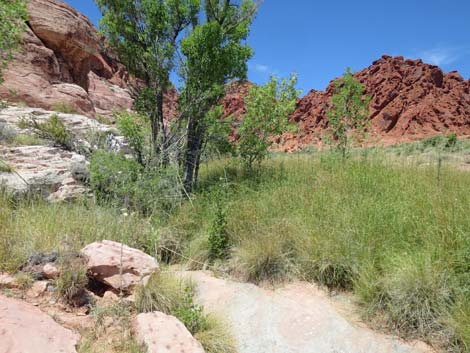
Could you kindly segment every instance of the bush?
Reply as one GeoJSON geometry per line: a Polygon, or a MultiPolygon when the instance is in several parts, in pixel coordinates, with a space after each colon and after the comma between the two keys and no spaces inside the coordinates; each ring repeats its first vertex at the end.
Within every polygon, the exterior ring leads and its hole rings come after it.
{"type": "Polygon", "coordinates": [[[119,154],[110,153],[102,151],[96,151],[92,156],[90,168],[90,184],[93,191],[98,200],[111,203],[119,206],[123,205],[126,207],[130,205],[133,190],[135,183],[139,177],[141,170],[141,165],[135,161],[128,159],[124,156],[119,154]]]}
{"type": "Polygon", "coordinates": [[[385,310],[390,323],[403,334],[413,337],[430,338],[430,333],[442,331],[445,317],[449,311],[453,296],[451,279],[446,269],[440,268],[439,264],[434,262],[426,255],[416,254],[414,258],[408,255],[395,256],[390,267],[385,273],[382,281],[382,293],[379,293],[381,304],[385,310]]]}
{"type": "Polygon", "coordinates": [[[229,328],[225,325],[219,320],[213,316],[209,315],[206,319],[205,325],[204,329],[196,333],[194,337],[201,343],[206,353],[238,353],[235,345],[235,341],[230,332],[229,328]]]}
{"type": "Polygon", "coordinates": [[[205,327],[205,316],[203,312],[203,307],[193,303],[193,290],[190,284],[183,280],[176,278],[168,273],[159,273],[152,274],[146,286],[139,288],[136,292],[136,307],[139,312],[146,312],[159,311],[168,315],[172,315],[178,318],[188,329],[193,335],[205,327]]]}
{"type": "Polygon", "coordinates": [[[53,114],[44,122],[39,122],[34,119],[25,122],[26,125],[35,129],[40,137],[53,141],[55,145],[57,145],[65,149],[69,150],[73,150],[72,140],[71,136],[57,114],[53,114]]]}
{"type": "Polygon", "coordinates": [[[158,311],[168,314],[172,314],[181,303],[182,298],[184,295],[185,288],[189,285],[187,283],[171,274],[162,272],[159,272],[152,275],[145,286],[137,288],[135,295],[135,304],[138,311],[142,313],[158,311]]]}
{"type": "Polygon", "coordinates": [[[145,152],[146,140],[149,135],[149,127],[147,122],[140,116],[134,113],[122,112],[116,115],[116,121],[117,125],[122,133],[126,138],[136,154],[138,162],[143,165],[145,164],[145,152]]]}
{"type": "Polygon", "coordinates": [[[209,230],[209,247],[210,259],[213,261],[217,259],[223,259],[227,257],[230,246],[229,237],[227,231],[227,207],[225,204],[225,190],[220,187],[216,187],[214,191],[212,191],[211,196],[214,200],[213,211],[213,218],[209,230]]]}
{"type": "Polygon", "coordinates": [[[83,260],[77,257],[71,257],[67,256],[67,258],[62,258],[59,268],[59,276],[55,282],[57,294],[60,298],[64,299],[67,304],[79,306],[84,303],[78,303],[77,300],[81,301],[84,294],[85,289],[88,284],[87,269],[83,262],[83,260]]]}

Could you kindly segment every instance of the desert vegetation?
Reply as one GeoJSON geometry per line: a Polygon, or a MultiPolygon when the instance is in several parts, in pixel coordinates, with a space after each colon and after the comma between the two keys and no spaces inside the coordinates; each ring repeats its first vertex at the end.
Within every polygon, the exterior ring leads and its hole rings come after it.
{"type": "MultiPolygon", "coordinates": [[[[35,281],[25,268],[34,254],[58,254],[59,273],[53,282],[55,298],[71,308],[90,287],[90,275],[78,253],[87,244],[105,239],[131,246],[157,258],[162,268],[148,278],[147,284],[137,286],[133,303],[125,299],[123,290],[112,292],[117,298],[111,307],[88,301],[94,327],[86,332],[78,348],[79,352],[145,352],[132,333],[131,319],[138,314],[158,311],[178,318],[208,353],[236,353],[235,343],[229,328],[195,302],[196,289],[182,274],[183,270],[210,270],[233,279],[271,288],[299,280],[316,284],[332,294],[347,293],[354,298],[364,319],[373,327],[409,339],[421,339],[442,350],[459,353],[470,351],[470,177],[470,141],[453,133],[431,137],[412,143],[381,147],[368,140],[370,98],[350,69],[332,85],[332,97],[324,109],[328,120],[322,140],[328,142],[327,147],[310,146],[291,154],[276,152],[276,141],[298,128],[288,120],[298,103],[297,77],[272,78],[263,85],[250,85],[245,98],[242,118],[226,114],[221,104],[228,85],[247,78],[247,63],[254,53],[246,41],[260,3],[248,0],[238,2],[215,0],[120,1],[96,0],[102,15],[101,29],[128,69],[142,84],[135,94],[134,111],[116,111],[113,117],[96,116],[99,121],[116,124],[126,143],[126,152],[104,149],[98,140],[109,138],[108,131],[94,137],[98,143],[89,143],[87,169],[80,178],[91,193],[67,203],[48,203],[40,196],[28,192],[13,195],[0,187],[0,271],[14,274],[21,290],[27,290],[35,281]],[[176,113],[170,118],[164,108],[164,98],[173,87],[169,77],[178,73],[181,83],[176,113]],[[114,332],[105,323],[111,320],[116,323],[114,332]],[[105,337],[117,336],[110,344],[105,337]]],[[[27,119],[19,123],[20,133],[0,125],[0,143],[6,147],[51,143],[57,150],[79,153],[69,130],[57,113],[77,113],[68,103],[58,103],[46,120],[27,119]]],[[[22,29],[20,19],[26,19],[24,2],[8,0],[0,5],[0,16],[9,20],[0,25],[0,70],[6,65],[19,43],[22,29]]],[[[15,169],[0,158],[0,174],[16,173],[15,169]]]]}
{"type": "MultiPolygon", "coordinates": [[[[109,175],[122,175],[122,180],[111,180],[105,176],[107,190],[94,176],[91,180],[98,200],[57,206],[38,200],[15,200],[2,195],[2,223],[0,263],[2,270],[17,271],[32,252],[58,250],[65,238],[76,249],[96,239],[115,239],[152,253],[156,248],[163,263],[182,264],[191,269],[209,267],[246,281],[277,284],[296,278],[318,283],[332,291],[352,291],[362,305],[363,314],[375,324],[409,338],[421,338],[456,351],[465,351],[468,340],[468,282],[467,278],[470,181],[466,172],[445,161],[440,166],[437,157],[431,165],[403,159],[397,164],[397,150],[418,151],[425,145],[437,154],[447,152],[449,137],[437,137],[433,141],[382,149],[353,149],[347,161],[335,150],[273,156],[252,171],[242,162],[229,158],[216,159],[202,165],[200,182],[189,200],[177,199],[174,190],[160,187],[173,182],[166,175],[139,174],[139,163],[101,154],[102,174],[110,167],[109,175]],[[133,188],[139,189],[146,185],[139,199],[133,200],[133,188]],[[157,193],[165,202],[148,202],[144,198],[152,200],[157,193]],[[130,177],[129,166],[136,172],[135,178],[130,177]],[[140,179],[149,177],[151,181],[146,184],[140,179]]],[[[172,280],[157,276],[151,280],[151,285],[137,294],[137,310],[147,311],[153,308],[179,316],[189,326],[208,325],[195,308],[186,313],[184,301],[192,289],[177,279],[172,280]]],[[[468,140],[456,141],[452,149],[468,154],[468,140]]],[[[192,332],[205,338],[206,334],[194,328],[192,332]]]]}

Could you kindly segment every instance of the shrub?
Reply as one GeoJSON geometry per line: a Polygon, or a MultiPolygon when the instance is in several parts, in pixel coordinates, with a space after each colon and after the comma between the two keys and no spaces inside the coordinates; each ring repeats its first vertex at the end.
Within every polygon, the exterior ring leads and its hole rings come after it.
{"type": "Polygon", "coordinates": [[[217,318],[209,314],[206,319],[204,329],[196,333],[194,337],[201,343],[206,353],[237,353],[234,339],[230,332],[229,328],[225,325],[217,318]]]}
{"type": "Polygon", "coordinates": [[[59,268],[59,276],[55,282],[57,293],[59,297],[65,300],[65,302],[71,305],[76,305],[77,296],[79,300],[80,300],[88,283],[87,270],[81,258],[68,257],[66,258],[62,258],[59,268]]]}
{"type": "Polygon", "coordinates": [[[272,137],[283,133],[288,130],[289,126],[288,116],[294,111],[297,98],[300,92],[296,91],[295,86],[297,82],[296,76],[293,76],[289,79],[283,79],[280,83],[274,76],[268,83],[263,86],[254,86],[250,87],[248,95],[245,99],[246,111],[237,132],[240,137],[236,143],[239,154],[250,171],[252,170],[253,164],[262,162],[268,154],[268,149],[273,143],[272,137]]]}
{"type": "Polygon", "coordinates": [[[57,114],[53,114],[44,122],[39,122],[33,118],[30,122],[26,122],[27,125],[37,130],[39,136],[46,139],[51,140],[57,145],[63,148],[68,150],[72,150],[72,138],[70,134],[67,130],[64,124],[61,120],[57,114]]]}
{"type": "Polygon", "coordinates": [[[128,159],[124,156],[119,154],[110,153],[102,151],[96,151],[92,156],[90,168],[90,184],[93,191],[98,200],[106,202],[110,202],[114,204],[128,206],[132,195],[132,190],[141,170],[141,166],[136,161],[128,159]]]}
{"type": "Polygon", "coordinates": [[[116,114],[116,121],[117,125],[122,133],[126,138],[136,154],[138,162],[143,165],[145,161],[145,149],[147,136],[149,136],[149,128],[147,122],[141,116],[134,113],[123,112],[116,114]]]}
{"type": "Polygon", "coordinates": [[[209,232],[209,248],[210,258],[212,261],[218,259],[223,259],[227,257],[230,245],[227,230],[227,207],[225,204],[225,190],[221,187],[216,187],[214,191],[212,191],[211,196],[214,200],[213,211],[213,218],[210,225],[209,232]]]}
{"type": "Polygon", "coordinates": [[[445,146],[447,148],[452,148],[456,146],[458,142],[457,134],[456,133],[452,133],[446,136],[446,141],[447,139],[445,146]]]}
{"type": "Polygon", "coordinates": [[[456,301],[452,308],[451,312],[450,325],[453,331],[456,347],[458,350],[458,347],[462,347],[464,352],[468,352],[470,349],[470,297],[468,293],[459,296],[456,301]]]}
{"type": "Polygon", "coordinates": [[[136,300],[135,303],[136,307],[139,312],[147,312],[160,311],[166,314],[172,314],[177,307],[181,305],[181,301],[187,284],[182,280],[168,273],[159,272],[152,275],[148,282],[145,286],[137,288],[135,296],[136,300]]]}
{"type": "Polygon", "coordinates": [[[14,171],[13,167],[12,167],[6,162],[0,159],[0,173],[12,173],[14,171]]]}
{"type": "Polygon", "coordinates": [[[139,312],[145,312],[160,311],[166,314],[175,316],[182,322],[193,335],[201,330],[205,327],[205,322],[206,318],[203,312],[203,307],[198,305],[193,302],[193,290],[191,285],[186,281],[176,278],[168,273],[163,273],[159,272],[152,275],[146,286],[139,288],[136,292],[136,307],[139,312]]]}
{"type": "Polygon", "coordinates": [[[426,256],[417,253],[415,257],[407,255],[395,256],[390,267],[384,275],[382,285],[381,301],[390,323],[403,334],[425,338],[429,338],[429,333],[443,331],[443,319],[449,310],[453,294],[451,290],[452,284],[447,270],[439,268],[439,265],[426,256]]]}
{"type": "Polygon", "coordinates": [[[348,68],[342,79],[335,81],[335,92],[331,98],[330,107],[327,113],[329,120],[329,126],[332,137],[327,140],[336,146],[341,153],[344,160],[350,146],[350,138],[360,140],[365,132],[366,128],[369,123],[369,103],[371,98],[364,95],[365,88],[360,82],[356,81],[350,68],[348,68]]]}
{"type": "Polygon", "coordinates": [[[254,235],[252,239],[247,239],[243,241],[241,245],[234,250],[234,258],[232,262],[232,268],[234,272],[240,275],[249,282],[258,283],[265,281],[273,282],[280,281],[292,274],[294,267],[291,256],[291,247],[287,244],[288,240],[279,236],[273,237],[254,235]]]}

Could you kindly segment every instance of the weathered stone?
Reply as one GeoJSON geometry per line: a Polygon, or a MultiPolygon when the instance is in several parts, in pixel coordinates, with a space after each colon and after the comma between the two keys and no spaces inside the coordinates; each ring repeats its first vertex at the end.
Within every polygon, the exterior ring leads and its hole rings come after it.
{"type": "Polygon", "coordinates": [[[36,281],[27,292],[26,295],[30,298],[38,298],[42,296],[47,293],[47,291],[49,283],[48,281],[36,281]]]}
{"type": "Polygon", "coordinates": [[[204,350],[199,342],[195,340],[185,326],[176,318],[160,312],[138,314],[135,320],[135,329],[138,339],[141,343],[146,345],[148,353],[179,353],[183,352],[192,353],[204,353],[204,350]]]}
{"type": "Polygon", "coordinates": [[[76,346],[79,340],[79,336],[71,331],[62,327],[46,314],[39,309],[25,302],[6,297],[0,295],[0,352],[7,353],[76,353],[76,346]]]}
{"type": "Polygon", "coordinates": [[[12,276],[7,273],[0,273],[0,288],[6,288],[11,289],[20,287],[15,277],[12,276]]]}
{"type": "Polygon", "coordinates": [[[57,267],[52,263],[48,263],[44,265],[42,269],[42,272],[45,278],[50,279],[54,279],[58,278],[60,273],[57,267]]]}
{"type": "Polygon", "coordinates": [[[299,282],[289,284],[285,287],[274,290],[263,289],[252,284],[234,282],[216,278],[205,272],[193,272],[186,275],[195,284],[196,292],[195,302],[204,306],[205,312],[216,315],[226,320],[236,340],[239,353],[257,353],[261,352],[280,353],[335,353],[339,352],[356,353],[430,353],[435,352],[422,342],[405,342],[395,337],[375,332],[359,322],[355,321],[352,308],[341,307],[328,294],[310,283],[299,282]]]}
{"type": "Polygon", "coordinates": [[[131,248],[123,244],[112,241],[104,240],[104,241],[92,243],[81,250],[82,255],[86,258],[88,270],[91,276],[97,280],[112,287],[117,290],[121,290],[128,291],[137,285],[141,283],[142,279],[158,270],[158,264],[156,259],[146,254],[139,250],[131,248]]]}

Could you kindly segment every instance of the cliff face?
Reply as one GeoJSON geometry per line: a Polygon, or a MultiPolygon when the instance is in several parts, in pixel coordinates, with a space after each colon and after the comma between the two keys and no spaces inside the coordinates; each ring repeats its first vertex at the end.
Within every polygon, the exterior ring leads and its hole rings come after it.
{"type": "Polygon", "coordinates": [[[55,105],[64,104],[70,106],[80,113],[92,116],[98,113],[108,115],[115,109],[129,109],[133,102],[128,87],[129,76],[124,66],[117,61],[101,36],[87,18],[60,0],[30,0],[28,4],[29,21],[22,48],[4,73],[5,82],[0,88],[0,98],[13,102],[21,102],[31,106],[52,109],[55,105]]]}
{"type": "MultiPolygon", "coordinates": [[[[369,67],[356,73],[355,78],[365,85],[367,95],[373,97],[370,106],[370,115],[371,125],[369,131],[372,139],[385,144],[411,141],[438,134],[454,132],[460,135],[470,135],[470,81],[464,79],[456,72],[444,73],[439,67],[426,64],[419,60],[406,60],[402,57],[393,57],[385,55],[380,59],[376,61],[369,67]]],[[[291,120],[297,122],[300,128],[298,134],[286,134],[278,141],[284,150],[294,150],[303,145],[321,142],[321,137],[324,131],[328,126],[328,119],[326,113],[329,101],[334,92],[333,80],[325,91],[311,91],[298,102],[296,110],[291,116],[291,120]]]]}

